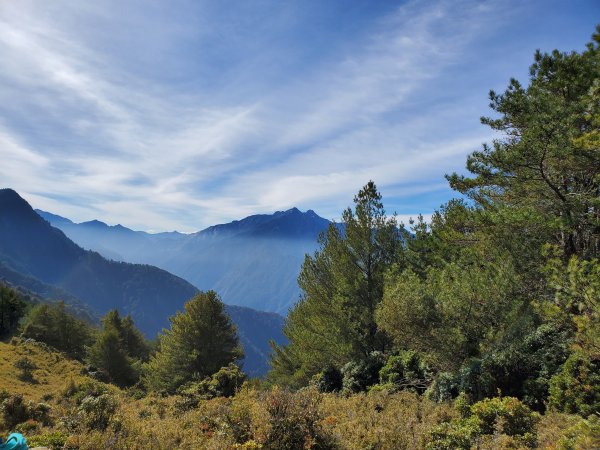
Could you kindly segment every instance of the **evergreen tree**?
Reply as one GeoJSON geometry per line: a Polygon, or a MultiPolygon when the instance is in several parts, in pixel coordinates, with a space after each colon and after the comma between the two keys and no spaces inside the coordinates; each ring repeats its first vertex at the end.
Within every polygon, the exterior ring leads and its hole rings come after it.
{"type": "Polygon", "coordinates": [[[287,319],[284,331],[289,340],[288,346],[281,348],[276,346],[272,364],[271,378],[280,382],[302,385],[322,369],[332,364],[340,367],[349,361],[364,359],[374,350],[385,350],[388,343],[386,336],[378,331],[375,319],[375,311],[383,296],[384,273],[401,255],[401,234],[395,219],[387,217],[381,201],[381,195],[372,180],[354,197],[355,209],[348,208],[343,212],[341,225],[331,224],[326,232],[320,238],[320,249],[312,256],[306,256],[298,281],[304,295],[291,311],[287,319]]]}
{"type": "Polygon", "coordinates": [[[0,338],[5,338],[11,335],[16,329],[27,308],[27,304],[17,291],[5,285],[0,283],[0,338]]]}
{"type": "Polygon", "coordinates": [[[499,243],[515,243],[514,236],[521,235],[521,240],[509,249],[518,261],[540,265],[540,247],[546,243],[554,243],[562,248],[565,260],[575,255],[586,259],[600,253],[600,161],[598,100],[600,96],[598,81],[600,77],[600,27],[585,52],[562,53],[556,50],[549,54],[537,52],[531,70],[530,86],[524,87],[513,78],[504,94],[490,93],[491,108],[499,114],[499,118],[481,118],[483,123],[502,133],[503,137],[468,156],[467,168],[474,176],[470,178],[454,174],[448,177],[452,187],[468,196],[487,212],[488,226],[494,226],[499,243]]]}
{"type": "Polygon", "coordinates": [[[42,304],[33,308],[26,318],[23,330],[22,337],[27,338],[31,338],[50,345],[74,358],[81,359],[85,356],[85,350],[92,340],[92,329],[87,323],[72,316],[66,309],[64,302],[58,302],[55,304],[42,304]]]}
{"type": "Polygon", "coordinates": [[[225,312],[223,303],[214,291],[199,293],[185,304],[183,311],[170,318],[171,327],[159,339],[159,348],[145,367],[147,382],[152,389],[173,392],[184,383],[195,380],[199,381],[215,373],[221,368],[237,360],[243,356],[236,329],[225,312]]]}
{"type": "Polygon", "coordinates": [[[88,359],[91,364],[105,373],[112,382],[120,386],[128,386],[134,384],[139,378],[139,372],[138,368],[140,359],[147,357],[149,349],[148,345],[138,329],[134,325],[133,321],[130,316],[122,319],[117,309],[108,312],[102,320],[103,329],[90,350],[88,359]]]}
{"type": "Polygon", "coordinates": [[[115,329],[107,328],[100,334],[91,348],[89,354],[89,360],[91,364],[104,372],[109,377],[110,381],[122,387],[129,386],[135,383],[139,377],[132,365],[132,361],[127,354],[124,347],[121,339],[118,333],[115,329]]]}

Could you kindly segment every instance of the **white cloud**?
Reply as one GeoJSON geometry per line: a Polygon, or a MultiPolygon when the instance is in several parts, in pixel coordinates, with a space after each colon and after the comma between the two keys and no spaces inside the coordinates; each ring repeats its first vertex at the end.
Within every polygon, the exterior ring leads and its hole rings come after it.
{"type": "MultiPolygon", "coordinates": [[[[407,204],[402,214],[418,214],[409,197],[439,190],[443,173],[462,167],[464,156],[490,137],[477,127],[472,93],[448,78],[447,70],[457,66],[482,34],[488,36],[506,20],[513,3],[482,3],[475,0],[408,1],[386,16],[365,25],[343,45],[305,70],[271,77],[277,84],[267,85],[265,61],[288,59],[299,52],[283,45],[263,48],[273,35],[257,36],[258,31],[230,37],[212,23],[206,3],[181,3],[177,6],[200,8],[172,19],[155,5],[59,1],[39,8],[39,2],[4,2],[0,7],[0,104],[0,113],[7,117],[0,132],[1,182],[24,193],[39,206],[78,220],[97,219],[139,228],[194,230],[250,214],[300,206],[333,218],[351,201],[354,193],[370,178],[393,194],[396,204],[407,204]],[[240,47],[220,56],[232,41],[240,47]],[[211,64],[222,64],[223,79],[211,64]],[[245,35],[258,39],[254,42],[242,42],[245,35]]],[[[266,23],[256,24],[260,33],[275,33],[266,23]]],[[[297,16],[279,11],[277,17],[292,21],[297,16]]],[[[420,205],[429,215],[433,205],[420,205]]]]}

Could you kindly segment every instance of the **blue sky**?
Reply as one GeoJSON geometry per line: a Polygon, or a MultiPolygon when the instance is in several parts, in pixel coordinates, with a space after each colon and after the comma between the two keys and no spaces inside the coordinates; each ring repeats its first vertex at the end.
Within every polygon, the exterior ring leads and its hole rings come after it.
{"type": "Polygon", "coordinates": [[[600,4],[597,0],[533,1],[432,0],[422,1],[297,0],[131,1],[0,0],[0,187],[13,187],[34,206],[80,221],[97,219],[138,229],[193,231],[256,213],[268,213],[296,206],[335,220],[365,182],[374,180],[383,194],[387,212],[397,212],[402,220],[422,212],[426,217],[453,195],[442,175],[463,169],[466,155],[495,137],[479,123],[479,117],[488,114],[488,89],[503,90],[511,76],[526,82],[534,49],[583,50],[600,18],[600,4]]]}

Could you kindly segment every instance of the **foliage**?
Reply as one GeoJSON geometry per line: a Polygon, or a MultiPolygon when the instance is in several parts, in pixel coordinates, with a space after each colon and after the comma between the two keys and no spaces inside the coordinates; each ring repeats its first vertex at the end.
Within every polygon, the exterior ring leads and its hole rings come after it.
{"type": "Polygon", "coordinates": [[[122,387],[134,385],[139,379],[139,363],[142,358],[147,358],[149,353],[149,346],[138,329],[136,329],[131,316],[127,316],[122,320],[117,310],[110,310],[102,320],[103,329],[90,349],[88,358],[90,363],[108,376],[110,381],[122,387]]]}
{"type": "Polygon", "coordinates": [[[577,329],[576,340],[578,348],[587,353],[596,359],[600,359],[600,262],[597,258],[586,261],[574,256],[570,258],[567,264],[563,264],[560,258],[553,254],[546,266],[551,286],[554,290],[554,302],[557,307],[572,320],[577,329]]]}
{"type": "Polygon", "coordinates": [[[599,32],[583,53],[562,53],[556,50],[549,54],[536,52],[529,85],[524,88],[516,79],[511,79],[508,89],[502,94],[490,93],[491,108],[499,114],[499,118],[483,118],[481,122],[504,134],[503,138],[468,156],[467,168],[475,177],[469,178],[453,174],[449,179],[451,186],[494,214],[503,210],[508,213],[502,215],[503,223],[495,222],[497,226],[517,230],[531,242],[555,243],[561,247],[566,258],[576,255],[583,257],[598,254],[600,245],[598,192],[600,188],[600,148],[585,138],[597,132],[597,105],[590,112],[591,96],[597,95],[598,64],[600,37],[599,32]]]}
{"type": "Polygon", "coordinates": [[[121,339],[114,329],[109,329],[100,334],[91,348],[89,355],[89,360],[91,364],[107,374],[109,380],[114,383],[120,386],[129,386],[135,383],[138,379],[138,375],[132,365],[132,362],[123,348],[121,339]]]}
{"type": "Polygon", "coordinates": [[[284,330],[289,342],[288,346],[282,348],[276,347],[272,361],[271,379],[282,383],[294,385],[306,385],[311,377],[330,364],[340,367],[353,360],[359,360],[375,350],[384,351],[388,343],[387,337],[379,331],[375,322],[375,310],[383,296],[384,274],[388,266],[399,258],[401,245],[401,235],[395,219],[387,217],[381,201],[381,196],[373,182],[368,182],[354,198],[354,210],[348,208],[342,213],[342,224],[332,224],[319,238],[320,248],[313,256],[306,256],[298,281],[304,295],[289,313],[284,330]]]}
{"type": "Polygon", "coordinates": [[[41,423],[49,426],[52,422],[50,415],[51,407],[45,403],[35,403],[31,401],[25,401],[24,397],[20,394],[7,396],[2,402],[0,406],[0,411],[2,415],[2,421],[5,428],[10,430],[15,428],[17,425],[22,424],[28,421],[32,421],[41,423]]]}
{"type": "Polygon", "coordinates": [[[342,384],[344,392],[353,393],[364,391],[371,386],[375,385],[379,380],[379,373],[385,363],[385,356],[380,352],[371,352],[367,357],[357,361],[350,361],[342,368],[341,372],[343,376],[342,384]]]}
{"type": "Polygon", "coordinates": [[[517,277],[509,257],[466,253],[458,261],[443,264],[440,268],[431,267],[426,271],[425,280],[409,269],[391,274],[386,278],[386,289],[383,300],[377,312],[378,325],[391,336],[397,348],[415,350],[429,354],[437,367],[444,370],[455,369],[463,361],[481,354],[482,347],[506,321],[512,309],[519,306],[519,300],[514,298],[514,284],[517,277]]]}
{"type": "Polygon", "coordinates": [[[74,317],[67,312],[64,302],[59,302],[55,304],[41,304],[32,309],[26,319],[23,330],[22,337],[29,338],[42,342],[68,354],[70,356],[81,360],[85,355],[85,351],[86,345],[89,345],[92,339],[92,332],[90,326],[86,323],[74,317]]]}
{"type": "Polygon", "coordinates": [[[36,364],[30,359],[26,357],[22,357],[14,363],[14,367],[20,371],[19,375],[19,379],[30,382],[34,381],[33,375],[33,371],[38,368],[36,364]]]}
{"type": "Polygon", "coordinates": [[[236,328],[224,311],[224,305],[214,291],[201,292],[185,304],[184,311],[170,318],[171,328],[160,336],[159,349],[151,358],[145,368],[146,373],[145,380],[152,389],[173,392],[180,386],[190,381],[201,380],[242,357],[243,353],[239,344],[236,328]]]}
{"type": "Polygon", "coordinates": [[[177,391],[183,398],[179,405],[180,408],[187,408],[194,407],[203,399],[209,399],[219,397],[232,397],[242,386],[246,379],[246,376],[236,364],[231,363],[227,366],[222,368],[211,376],[201,381],[197,381],[189,382],[181,386],[177,391]]]}
{"type": "Polygon", "coordinates": [[[535,424],[539,418],[528,407],[515,398],[511,397],[496,397],[483,400],[471,406],[468,414],[460,418],[442,424],[431,431],[431,440],[427,446],[427,450],[458,449],[469,450],[477,442],[487,435],[498,435],[513,438],[503,440],[519,446],[515,448],[535,448],[536,442],[535,424]]]}
{"type": "Polygon", "coordinates": [[[78,411],[80,417],[85,426],[90,429],[103,430],[107,428],[112,419],[118,404],[116,400],[111,394],[105,393],[98,396],[89,395],[83,398],[79,406],[78,411]]]}
{"type": "Polygon", "coordinates": [[[402,351],[389,357],[385,365],[379,370],[379,379],[382,384],[389,384],[396,390],[405,390],[422,394],[427,389],[431,382],[431,375],[428,367],[422,360],[419,354],[414,351],[402,351]]]}
{"type": "Polygon", "coordinates": [[[19,322],[24,315],[27,307],[27,303],[23,297],[14,289],[0,282],[0,339],[8,337],[16,331],[19,322]]]}
{"type": "Polygon", "coordinates": [[[319,423],[320,417],[318,410],[319,397],[313,392],[307,390],[295,395],[283,390],[276,389],[265,398],[266,408],[271,426],[264,443],[264,448],[276,450],[311,449],[318,449],[323,450],[336,448],[333,437],[325,432],[319,423]]]}
{"type": "Polygon", "coordinates": [[[68,434],[64,432],[58,431],[42,434],[27,437],[27,443],[31,448],[36,447],[47,447],[51,449],[63,449],[64,446],[68,438],[68,434]]]}
{"type": "Polygon", "coordinates": [[[569,357],[559,372],[550,381],[550,395],[548,400],[550,407],[563,412],[580,414],[586,417],[590,415],[600,413],[600,361],[591,359],[587,354],[580,352],[576,352],[569,357]]]}
{"type": "Polygon", "coordinates": [[[314,376],[311,380],[311,384],[320,392],[335,392],[340,391],[343,387],[343,375],[341,371],[333,365],[330,365],[314,376]]]}

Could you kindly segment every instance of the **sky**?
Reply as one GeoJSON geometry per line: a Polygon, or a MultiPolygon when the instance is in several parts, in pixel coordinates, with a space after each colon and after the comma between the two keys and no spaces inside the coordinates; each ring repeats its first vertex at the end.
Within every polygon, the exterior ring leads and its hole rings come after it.
{"type": "Polygon", "coordinates": [[[421,213],[426,217],[455,195],[448,187],[443,174],[463,172],[467,155],[498,136],[479,123],[480,116],[490,115],[488,90],[503,91],[512,76],[526,83],[535,50],[583,51],[600,19],[599,0],[410,0],[406,1],[364,0],[94,0],[0,0],[0,187],[13,188],[34,206],[80,222],[93,219],[147,231],[194,231],[247,216],[292,208],[311,209],[327,219],[338,219],[360,188],[371,179],[378,185],[387,211],[405,221],[421,213]]]}

